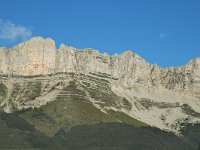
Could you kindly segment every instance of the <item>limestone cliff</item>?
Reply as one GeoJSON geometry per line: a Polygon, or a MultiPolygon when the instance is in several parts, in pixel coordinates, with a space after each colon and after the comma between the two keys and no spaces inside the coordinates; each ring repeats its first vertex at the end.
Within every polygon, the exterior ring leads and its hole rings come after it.
{"type": "Polygon", "coordinates": [[[184,66],[173,68],[161,68],[156,65],[147,63],[144,59],[130,51],[127,51],[122,54],[110,56],[106,53],[102,54],[99,51],[89,48],[81,50],[61,44],[60,48],[56,49],[54,41],[49,38],[45,39],[41,37],[36,37],[28,41],[20,44],[10,49],[0,48],[0,70],[1,82],[4,94],[0,98],[1,106],[5,111],[9,112],[13,110],[11,104],[19,109],[31,107],[39,107],[45,104],[49,101],[55,100],[59,94],[72,80],[77,82],[80,85],[89,86],[98,91],[105,90],[104,92],[108,92],[105,87],[110,90],[110,94],[114,93],[120,98],[115,100],[115,105],[102,105],[102,100],[95,99],[89,94],[90,90],[85,90],[86,96],[95,106],[105,112],[109,110],[121,111],[131,116],[148,124],[156,126],[162,129],[168,129],[174,131],[178,131],[173,125],[189,117],[189,121],[194,122],[199,121],[200,111],[200,58],[193,59],[184,66]],[[37,91],[29,97],[18,96],[22,93],[24,94],[31,93],[31,87],[37,91]],[[123,97],[128,101],[129,107],[124,107],[123,97]],[[97,88],[97,84],[102,84],[106,83],[101,89],[97,88]],[[41,81],[38,85],[32,82],[41,81]],[[37,92],[38,87],[40,91],[38,95],[37,92]],[[19,95],[15,95],[17,90],[19,95]]]}
{"type": "Polygon", "coordinates": [[[44,75],[53,74],[61,72],[70,72],[88,74],[93,73],[97,74],[99,73],[106,74],[110,76],[110,80],[115,79],[119,79],[115,83],[120,85],[126,88],[143,87],[157,87],[161,86],[165,88],[170,90],[174,90],[180,93],[185,93],[194,95],[199,97],[200,85],[200,58],[193,59],[189,63],[184,66],[173,68],[160,68],[156,65],[148,64],[146,61],[136,54],[132,53],[131,51],[127,51],[122,54],[111,56],[104,54],[99,53],[97,50],[91,49],[85,49],[81,50],[61,44],[60,48],[56,50],[55,43],[53,40],[49,38],[45,39],[41,37],[35,37],[28,41],[20,44],[10,49],[0,48],[0,75],[15,76],[29,76],[44,75]]]}
{"type": "Polygon", "coordinates": [[[50,39],[44,39],[40,37],[36,37],[26,42],[20,44],[8,50],[4,49],[4,51],[5,52],[1,51],[1,56],[3,52],[4,53],[7,53],[6,58],[2,60],[2,63],[6,64],[8,66],[7,69],[2,70],[4,75],[13,76],[31,76],[36,75],[49,74],[54,73],[55,63],[55,58],[56,50],[54,41],[50,39]]]}

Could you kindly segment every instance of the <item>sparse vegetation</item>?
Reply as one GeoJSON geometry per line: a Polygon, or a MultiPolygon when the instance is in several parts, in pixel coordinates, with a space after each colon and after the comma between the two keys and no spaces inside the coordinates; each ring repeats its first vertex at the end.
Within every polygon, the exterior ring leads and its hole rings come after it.
{"type": "Polygon", "coordinates": [[[28,83],[15,83],[13,86],[13,90],[11,94],[12,98],[15,99],[15,98],[20,96],[21,101],[26,100],[33,100],[37,97],[40,96],[41,92],[42,84],[41,82],[34,82],[36,83],[30,82],[26,82],[28,83]]]}
{"type": "Polygon", "coordinates": [[[180,104],[178,103],[174,103],[160,102],[156,102],[150,99],[145,98],[141,98],[138,102],[147,109],[151,108],[152,107],[157,107],[162,109],[167,108],[171,108],[180,107],[180,104]]]}
{"type": "Polygon", "coordinates": [[[6,97],[7,91],[7,87],[2,83],[0,83],[0,104],[6,97]]]}
{"type": "Polygon", "coordinates": [[[138,120],[133,118],[122,112],[118,112],[111,110],[110,110],[106,112],[110,113],[109,114],[117,119],[121,122],[132,125],[136,127],[139,127],[148,126],[148,125],[138,120]]]}
{"type": "Polygon", "coordinates": [[[185,104],[184,103],[181,107],[181,108],[185,114],[195,117],[200,117],[200,113],[197,112],[192,109],[189,105],[185,104]]]}
{"type": "Polygon", "coordinates": [[[130,110],[132,109],[132,105],[131,104],[127,99],[123,97],[122,99],[122,103],[125,109],[130,110]]]}
{"type": "Polygon", "coordinates": [[[1,96],[5,96],[7,91],[7,87],[2,83],[0,83],[0,94],[1,96]]]}

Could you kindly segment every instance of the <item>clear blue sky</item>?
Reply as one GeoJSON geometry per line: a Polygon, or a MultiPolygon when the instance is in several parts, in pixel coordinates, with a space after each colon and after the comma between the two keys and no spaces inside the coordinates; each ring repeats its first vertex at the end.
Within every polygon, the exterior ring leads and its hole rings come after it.
{"type": "Polygon", "coordinates": [[[5,46],[10,47],[21,41],[34,36],[39,36],[50,37],[56,41],[57,47],[62,43],[79,48],[85,48],[89,47],[97,49],[101,52],[108,52],[109,54],[120,53],[128,49],[138,54],[149,62],[158,64],[158,65],[163,67],[183,65],[192,58],[196,57],[200,57],[200,0],[116,0],[0,0],[0,46],[5,46]],[[10,34],[6,34],[9,29],[10,34]]]}

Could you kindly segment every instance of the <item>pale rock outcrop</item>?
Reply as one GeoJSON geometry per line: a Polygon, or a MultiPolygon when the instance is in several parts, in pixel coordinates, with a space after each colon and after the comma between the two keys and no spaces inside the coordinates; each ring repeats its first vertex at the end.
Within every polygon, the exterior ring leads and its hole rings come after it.
{"type": "Polygon", "coordinates": [[[69,72],[75,72],[76,66],[76,49],[72,47],[65,46],[64,44],[61,44],[59,49],[57,51],[55,59],[55,72],[57,73],[64,72],[62,73],[69,72]]]}
{"type": "Polygon", "coordinates": [[[0,74],[4,75],[8,74],[8,64],[9,62],[7,49],[5,48],[0,48],[0,74]]]}
{"type": "Polygon", "coordinates": [[[146,61],[136,54],[134,54],[130,51],[127,51],[120,55],[112,56],[111,58],[112,74],[115,78],[118,78],[118,82],[117,80],[116,83],[117,85],[121,85],[125,88],[132,88],[144,86],[148,86],[149,79],[150,75],[151,68],[150,66],[146,61]]]}
{"type": "Polygon", "coordinates": [[[50,39],[44,39],[40,37],[36,37],[26,42],[20,44],[16,46],[9,51],[9,74],[12,75],[26,76],[41,75],[51,74],[54,73],[55,63],[55,56],[56,50],[54,41],[50,39]]]}
{"type": "Polygon", "coordinates": [[[90,48],[82,50],[81,51],[77,51],[76,57],[77,63],[77,71],[85,74],[94,73],[98,74],[99,73],[104,73],[110,75],[111,73],[110,63],[110,59],[108,55],[106,54],[100,54],[99,51],[92,49],[88,49],[90,48]]]}

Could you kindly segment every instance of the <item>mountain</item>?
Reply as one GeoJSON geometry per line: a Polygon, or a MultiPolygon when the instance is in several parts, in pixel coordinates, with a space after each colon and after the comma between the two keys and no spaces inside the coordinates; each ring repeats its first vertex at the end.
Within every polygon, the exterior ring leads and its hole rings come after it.
{"type": "Polygon", "coordinates": [[[8,148],[3,141],[6,139],[12,143],[15,139],[12,135],[17,135],[22,147],[13,147],[9,144],[13,148],[28,148],[32,147],[60,149],[134,149],[161,149],[164,145],[168,145],[165,149],[198,149],[200,144],[198,140],[199,136],[194,133],[200,129],[198,125],[200,121],[200,58],[193,59],[184,66],[173,68],[161,68],[158,66],[147,62],[139,56],[130,51],[126,51],[122,54],[110,56],[106,53],[102,54],[95,50],[90,48],[84,49],[78,49],[61,44],[60,48],[56,50],[55,43],[52,39],[39,37],[35,37],[10,49],[0,47],[0,125],[2,130],[0,130],[0,142],[5,144],[2,148],[8,148]]]}

